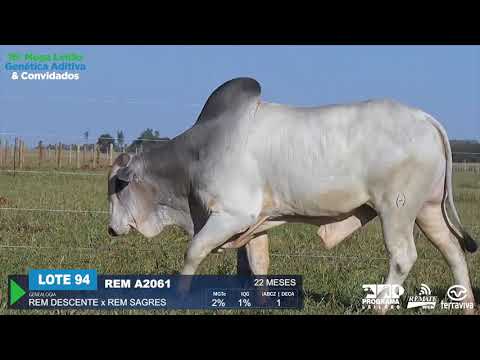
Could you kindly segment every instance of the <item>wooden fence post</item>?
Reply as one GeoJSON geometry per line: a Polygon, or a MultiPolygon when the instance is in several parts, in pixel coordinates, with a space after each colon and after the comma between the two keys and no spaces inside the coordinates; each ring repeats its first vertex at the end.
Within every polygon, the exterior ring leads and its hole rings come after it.
{"type": "Polygon", "coordinates": [[[17,145],[17,155],[16,153],[17,164],[16,164],[19,169],[21,168],[21,140],[22,139],[18,138],[17,145]]]}
{"type": "Polygon", "coordinates": [[[78,144],[76,144],[76,165],[77,169],[80,169],[80,148],[78,144]]]}
{"type": "Polygon", "coordinates": [[[41,167],[43,158],[43,144],[41,140],[39,143],[38,149],[39,153],[39,167],[41,167]]]}
{"type": "Polygon", "coordinates": [[[100,147],[99,145],[97,146],[96,144],[95,148],[96,147],[95,151],[96,163],[100,168],[101,166],[101,158],[100,147]]]}
{"type": "Polygon", "coordinates": [[[96,151],[96,144],[93,144],[92,151],[92,168],[95,169],[96,167],[96,153],[95,155],[96,151]]]}
{"type": "Polygon", "coordinates": [[[16,136],[15,139],[13,151],[13,174],[15,177],[16,163],[16,156],[18,143],[18,139],[16,136]]]}
{"type": "Polygon", "coordinates": [[[71,166],[72,156],[72,146],[70,143],[69,148],[69,152],[68,161],[69,167],[71,166]]]}
{"type": "Polygon", "coordinates": [[[61,160],[62,150],[62,146],[61,142],[58,143],[57,158],[57,168],[60,169],[62,164],[61,160]]]}
{"type": "Polygon", "coordinates": [[[8,140],[5,141],[4,154],[4,165],[7,166],[8,159],[9,145],[8,140]]]}
{"type": "Polygon", "coordinates": [[[109,149],[109,166],[112,166],[113,164],[113,145],[111,142],[109,149]]]}
{"type": "Polygon", "coordinates": [[[19,165],[19,169],[22,169],[23,167],[23,148],[24,144],[22,140],[20,139],[19,138],[18,151],[19,165]]]}
{"type": "Polygon", "coordinates": [[[25,147],[25,143],[22,139],[21,144],[21,168],[23,168],[25,164],[25,151],[26,145],[25,147]]]}

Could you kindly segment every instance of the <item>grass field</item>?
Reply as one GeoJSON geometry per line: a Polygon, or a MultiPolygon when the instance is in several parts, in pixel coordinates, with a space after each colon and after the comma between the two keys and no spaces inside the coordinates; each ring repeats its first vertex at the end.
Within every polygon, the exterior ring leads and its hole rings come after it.
{"type": "MultiPolygon", "coordinates": [[[[181,269],[188,240],[185,234],[175,227],[169,228],[161,235],[149,240],[137,234],[132,234],[114,241],[106,235],[107,213],[72,213],[0,210],[0,314],[27,313],[7,309],[7,274],[25,274],[29,268],[93,268],[103,274],[171,274],[181,269]]],[[[288,225],[270,230],[271,274],[298,274],[304,276],[305,306],[303,311],[188,311],[104,311],[110,314],[191,314],[195,313],[222,314],[372,314],[367,310],[362,310],[361,303],[363,296],[362,284],[382,282],[387,270],[387,260],[378,219],[356,233],[332,250],[323,250],[314,227],[300,224],[288,225]]],[[[75,175],[15,174],[0,172],[0,208],[82,209],[107,210],[106,170],[99,170],[100,176],[75,175]]],[[[416,230],[418,260],[405,283],[406,294],[415,295],[421,283],[429,284],[433,294],[443,298],[449,286],[453,285],[453,278],[440,253],[416,230]]],[[[470,172],[455,172],[454,179],[456,204],[462,220],[474,238],[480,238],[480,175],[470,172]]],[[[234,274],[236,270],[236,258],[234,250],[221,254],[210,255],[201,266],[199,274],[234,274]]],[[[480,298],[480,252],[467,257],[477,302],[480,298]]],[[[446,310],[406,310],[404,305],[402,310],[392,310],[390,314],[446,314],[446,310]]],[[[93,314],[97,311],[35,311],[39,313],[93,314]]]]}

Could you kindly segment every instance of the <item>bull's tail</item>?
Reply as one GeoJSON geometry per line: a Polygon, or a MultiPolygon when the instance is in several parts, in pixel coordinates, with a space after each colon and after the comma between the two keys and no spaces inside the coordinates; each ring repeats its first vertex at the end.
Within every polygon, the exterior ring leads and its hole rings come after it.
{"type": "Polygon", "coordinates": [[[441,124],[431,116],[427,114],[425,114],[430,122],[434,125],[441,135],[445,150],[446,160],[446,168],[445,179],[444,194],[442,204],[442,210],[445,221],[450,230],[459,241],[463,249],[473,253],[477,250],[478,246],[477,242],[468,234],[461,223],[461,222],[454,204],[453,197],[452,174],[453,165],[451,149],[447,134],[445,130],[441,124]],[[450,207],[453,218],[454,224],[452,224],[448,216],[446,207],[447,201],[448,199],[448,204],[450,207]]]}

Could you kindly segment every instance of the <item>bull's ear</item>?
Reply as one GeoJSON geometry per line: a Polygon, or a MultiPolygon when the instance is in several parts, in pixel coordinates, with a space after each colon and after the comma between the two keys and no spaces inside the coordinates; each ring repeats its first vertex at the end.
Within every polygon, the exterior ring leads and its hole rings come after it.
{"type": "Polygon", "coordinates": [[[113,166],[124,167],[126,167],[129,163],[131,159],[131,156],[127,153],[122,153],[116,158],[113,164],[113,166]]]}
{"type": "Polygon", "coordinates": [[[116,175],[119,180],[130,183],[134,178],[134,171],[128,166],[126,166],[121,168],[117,171],[116,175]]]}

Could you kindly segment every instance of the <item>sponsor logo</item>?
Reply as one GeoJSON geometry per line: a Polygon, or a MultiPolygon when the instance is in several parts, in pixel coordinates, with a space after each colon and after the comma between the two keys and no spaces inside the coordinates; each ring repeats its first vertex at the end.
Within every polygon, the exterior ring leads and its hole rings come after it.
{"type": "Polygon", "coordinates": [[[447,296],[450,300],[455,301],[461,301],[465,299],[467,295],[467,291],[466,288],[460,285],[454,285],[449,288],[447,292],[447,296]]]}
{"type": "Polygon", "coordinates": [[[366,284],[361,286],[366,293],[366,294],[362,301],[362,309],[371,309],[376,307],[374,306],[386,307],[392,309],[400,309],[400,301],[399,299],[405,292],[403,287],[399,285],[373,284],[366,284]]]}
{"type": "Polygon", "coordinates": [[[474,309],[474,302],[463,302],[467,296],[467,290],[464,286],[458,285],[452,285],[447,291],[447,298],[451,301],[441,301],[441,308],[447,310],[456,309],[454,310],[461,309],[474,309]]]}
{"type": "Polygon", "coordinates": [[[420,291],[419,289],[418,295],[414,296],[409,296],[408,300],[407,309],[420,307],[423,309],[434,309],[438,300],[436,296],[431,296],[431,289],[425,284],[421,284],[420,291]]]}

